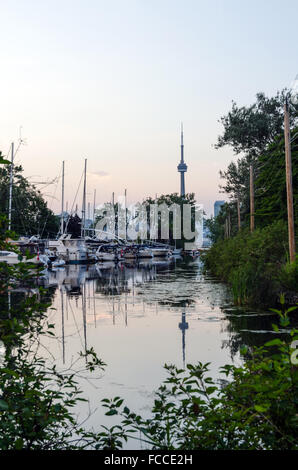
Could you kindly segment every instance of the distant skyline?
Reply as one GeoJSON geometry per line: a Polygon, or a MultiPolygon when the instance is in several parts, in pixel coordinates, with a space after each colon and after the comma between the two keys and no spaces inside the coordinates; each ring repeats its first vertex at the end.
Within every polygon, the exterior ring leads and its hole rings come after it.
{"type": "MultiPolygon", "coordinates": [[[[219,169],[225,169],[234,157],[230,148],[215,150],[213,146],[222,130],[219,119],[230,110],[232,99],[240,105],[250,105],[259,91],[272,95],[291,84],[298,72],[297,55],[297,29],[298,5],[296,0],[270,0],[243,2],[232,0],[195,1],[161,0],[44,0],[0,1],[0,55],[1,77],[0,100],[0,150],[6,154],[12,140],[17,145],[20,130],[27,143],[20,148],[17,159],[32,182],[49,182],[61,174],[62,160],[65,160],[65,200],[71,208],[83,169],[84,158],[88,159],[88,187],[87,202],[93,203],[93,192],[96,188],[98,204],[110,200],[114,190],[116,199],[127,187],[129,204],[157,194],[180,192],[180,179],[177,168],[180,158],[180,124],[184,126],[184,153],[188,168],[185,178],[185,192],[194,192],[198,203],[202,203],[208,215],[213,214],[213,202],[226,198],[219,190],[219,169]]],[[[48,186],[38,184],[54,212],[60,212],[60,182],[48,186]]],[[[77,201],[80,208],[82,187],[77,201]]]]}

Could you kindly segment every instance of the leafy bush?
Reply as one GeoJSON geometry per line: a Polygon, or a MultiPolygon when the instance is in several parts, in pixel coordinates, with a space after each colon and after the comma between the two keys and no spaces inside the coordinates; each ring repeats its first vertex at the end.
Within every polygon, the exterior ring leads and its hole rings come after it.
{"type": "Polygon", "coordinates": [[[296,257],[295,261],[291,263],[287,262],[284,266],[282,266],[281,272],[279,277],[282,285],[285,289],[287,288],[293,291],[297,291],[298,281],[298,255],[296,255],[296,257]]]}
{"type": "MultiPolygon", "coordinates": [[[[141,440],[153,449],[246,450],[297,450],[298,406],[297,398],[298,386],[298,368],[293,363],[293,356],[298,355],[291,347],[292,342],[298,339],[298,330],[291,330],[290,340],[284,341],[278,338],[268,342],[262,347],[249,352],[244,347],[242,352],[246,357],[246,361],[242,367],[227,365],[221,368],[224,379],[219,386],[208,374],[208,364],[187,365],[187,372],[172,365],[165,365],[169,375],[157,392],[150,419],[144,419],[132,412],[119,401],[119,397],[113,400],[103,400],[103,404],[109,409],[108,415],[119,415],[123,418],[120,426],[125,432],[126,436],[138,439],[141,435],[141,440]]],[[[282,328],[288,327],[289,321],[288,314],[293,308],[283,313],[277,310],[282,328]]],[[[272,325],[278,334],[279,330],[277,325],[272,325]]]]}
{"type": "Polygon", "coordinates": [[[260,306],[275,304],[281,292],[298,288],[295,282],[295,268],[285,268],[287,261],[287,225],[282,221],[278,221],[262,229],[256,229],[252,234],[247,230],[242,231],[234,237],[214,244],[206,254],[204,258],[205,268],[221,279],[229,283],[232,287],[235,303],[240,304],[248,303],[260,306]]]}

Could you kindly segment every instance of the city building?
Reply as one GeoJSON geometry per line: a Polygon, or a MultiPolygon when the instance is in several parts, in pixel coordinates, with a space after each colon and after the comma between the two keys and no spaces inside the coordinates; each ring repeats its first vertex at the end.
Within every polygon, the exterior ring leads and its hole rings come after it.
{"type": "Polygon", "coordinates": [[[215,201],[214,206],[214,217],[217,217],[221,209],[221,208],[225,203],[225,201],[215,201]]]}

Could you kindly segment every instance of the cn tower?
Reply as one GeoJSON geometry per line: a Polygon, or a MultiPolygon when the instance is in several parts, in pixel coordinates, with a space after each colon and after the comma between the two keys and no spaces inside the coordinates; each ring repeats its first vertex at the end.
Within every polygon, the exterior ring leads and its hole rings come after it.
{"type": "Polygon", "coordinates": [[[177,167],[178,171],[180,174],[180,194],[181,196],[185,196],[185,180],[184,173],[188,172],[187,171],[187,166],[184,161],[184,152],[183,133],[183,124],[181,124],[181,159],[179,164],[177,167]]]}

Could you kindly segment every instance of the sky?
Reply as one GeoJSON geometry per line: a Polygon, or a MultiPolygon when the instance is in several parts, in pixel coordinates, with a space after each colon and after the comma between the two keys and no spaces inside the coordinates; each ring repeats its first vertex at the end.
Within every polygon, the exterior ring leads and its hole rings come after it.
{"type": "Polygon", "coordinates": [[[95,188],[97,204],[110,200],[114,191],[116,199],[127,187],[128,203],[139,201],[146,197],[179,191],[180,127],[182,121],[184,128],[185,160],[188,166],[186,177],[186,191],[195,193],[197,202],[203,205],[208,216],[213,212],[214,200],[227,199],[219,190],[219,170],[224,169],[235,157],[229,147],[217,151],[214,146],[222,129],[219,119],[230,110],[232,99],[240,105],[250,105],[259,91],[272,95],[291,84],[298,72],[297,55],[298,31],[297,26],[298,0],[251,0],[247,2],[231,0],[29,0],[0,0],[0,60],[1,76],[0,99],[0,150],[6,155],[13,140],[17,148],[20,137],[24,140],[16,156],[16,162],[22,164],[25,174],[43,193],[54,212],[59,213],[61,206],[61,166],[65,160],[65,199],[69,208],[82,201],[82,185],[75,202],[75,196],[83,170],[84,161],[87,157],[87,200],[92,206],[95,188]]]}

